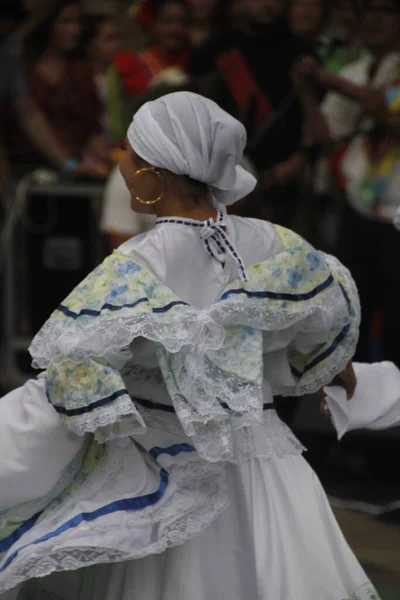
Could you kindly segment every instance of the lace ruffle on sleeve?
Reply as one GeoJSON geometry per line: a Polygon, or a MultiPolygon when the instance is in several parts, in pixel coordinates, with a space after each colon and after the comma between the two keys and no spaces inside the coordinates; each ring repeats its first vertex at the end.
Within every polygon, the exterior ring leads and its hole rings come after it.
{"type": "Polygon", "coordinates": [[[296,234],[277,227],[284,249],[274,258],[248,269],[248,282],[238,281],[228,287],[218,302],[204,309],[191,306],[181,300],[149,271],[125,255],[116,252],[81,283],[50,318],[32,343],[31,352],[35,365],[47,369],[47,397],[70,428],[79,433],[91,431],[99,441],[144,432],[146,425],[134,401],[128,394],[119,371],[107,363],[107,353],[128,347],[135,338],[142,337],[155,342],[160,367],[178,419],[200,455],[210,461],[231,460],[233,452],[234,430],[262,424],[266,374],[273,393],[302,394],[322,387],[341,371],[354,352],[358,334],[359,314],[357,292],[349,274],[336,260],[317,252],[296,234]]]}

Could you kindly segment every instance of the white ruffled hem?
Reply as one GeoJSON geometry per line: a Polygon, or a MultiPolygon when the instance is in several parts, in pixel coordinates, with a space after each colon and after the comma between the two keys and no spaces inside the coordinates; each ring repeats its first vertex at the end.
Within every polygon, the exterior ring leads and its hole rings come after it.
{"type": "MultiPolygon", "coordinates": [[[[226,469],[224,465],[212,465],[203,461],[194,453],[158,458],[168,473],[168,486],[155,504],[131,510],[106,511],[94,519],[78,518],[118,502],[118,498],[129,498],[129,486],[135,485],[135,475],[142,467],[137,462],[140,455],[131,440],[118,440],[107,445],[107,454],[101,467],[87,479],[86,483],[63,501],[58,498],[56,507],[29,529],[0,559],[0,594],[31,578],[43,577],[55,571],[76,569],[91,565],[128,560],[162,552],[168,547],[181,544],[204,531],[229,504],[226,486],[226,469]]],[[[153,475],[145,477],[147,488],[151,482],[150,494],[154,493],[155,471],[153,467],[153,475]]],[[[163,445],[163,434],[158,434],[159,443],[163,445]]],[[[170,443],[171,436],[166,435],[164,443],[170,443]]]]}

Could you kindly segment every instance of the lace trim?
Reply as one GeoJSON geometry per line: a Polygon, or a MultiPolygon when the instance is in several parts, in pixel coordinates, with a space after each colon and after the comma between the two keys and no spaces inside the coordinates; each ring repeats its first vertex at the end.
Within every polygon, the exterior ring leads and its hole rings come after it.
{"type": "MultiPolygon", "coordinates": [[[[281,421],[275,410],[264,411],[263,423],[257,427],[243,427],[239,429],[234,429],[233,433],[225,443],[231,450],[231,462],[235,464],[241,464],[252,458],[261,458],[268,459],[272,457],[283,458],[289,456],[302,454],[306,449],[296,437],[289,427],[281,421]]],[[[141,407],[141,411],[150,431],[155,430],[182,437],[183,431],[179,420],[176,415],[157,410],[141,407]]]]}
{"type": "Polygon", "coordinates": [[[346,335],[336,347],[333,354],[326,363],[319,371],[311,370],[308,374],[304,374],[296,389],[296,395],[301,395],[314,393],[320,390],[325,385],[333,380],[335,376],[345,369],[346,365],[354,357],[359,336],[359,329],[361,318],[361,309],[358,291],[349,271],[333,256],[326,255],[325,258],[327,264],[337,279],[345,289],[347,300],[349,304],[348,309],[351,315],[350,322],[348,317],[349,329],[346,335]]]}
{"type": "MultiPolygon", "coordinates": [[[[169,547],[181,544],[204,531],[228,505],[226,482],[226,467],[222,465],[211,465],[191,454],[186,464],[179,464],[169,467],[172,493],[159,504],[134,513],[119,513],[118,525],[100,519],[79,527],[70,529],[54,539],[49,539],[38,544],[32,544],[22,551],[0,576],[0,594],[29,579],[48,575],[55,571],[76,569],[97,564],[130,560],[165,551],[169,547]],[[121,532],[119,550],[110,549],[118,536],[118,528],[121,532]],[[93,546],[87,543],[88,536],[93,542],[93,546]],[[149,528],[148,534],[144,533],[144,526],[149,528]],[[133,535],[127,535],[127,531],[131,531],[133,535]],[[141,535],[135,534],[140,529],[141,535]]],[[[98,471],[73,497],[73,506],[69,500],[59,505],[54,513],[41,521],[38,529],[47,532],[57,529],[76,506],[112,485],[112,480],[122,467],[124,448],[128,443],[115,442],[115,446],[98,471]]]]}
{"type": "Polygon", "coordinates": [[[32,364],[34,368],[45,369],[49,366],[57,366],[66,361],[78,364],[88,357],[104,358],[109,352],[119,350],[128,346],[136,339],[142,337],[154,342],[162,344],[169,353],[176,353],[185,347],[200,347],[203,353],[221,348],[225,337],[224,329],[205,313],[201,313],[198,309],[185,305],[179,305],[168,311],[168,322],[165,318],[165,313],[157,314],[132,314],[131,309],[123,309],[118,316],[114,314],[102,315],[101,322],[94,319],[90,322],[86,322],[83,330],[76,328],[66,332],[64,322],[50,320],[46,322],[30,346],[30,352],[33,358],[32,364]]]}
{"type": "MultiPolygon", "coordinates": [[[[176,300],[164,305],[162,310],[152,308],[147,298],[143,311],[120,307],[116,313],[107,309],[100,319],[83,316],[83,321],[66,327],[64,320],[50,319],[35,339],[31,349],[37,366],[56,365],[68,361],[77,365],[93,354],[93,363],[103,359],[108,352],[126,347],[138,336],[156,342],[160,367],[175,409],[185,431],[201,456],[209,461],[232,460],[234,430],[263,423],[262,407],[263,349],[279,335],[287,336],[286,351],[289,355],[297,337],[320,339],[321,355],[315,365],[283,389],[275,386],[274,393],[284,395],[300,395],[314,392],[330,382],[346,365],[354,353],[358,337],[359,309],[355,287],[347,270],[335,259],[327,256],[325,262],[321,256],[297,246],[292,249],[294,254],[303,252],[304,277],[296,268],[287,269],[296,287],[299,277],[305,279],[299,295],[279,292],[288,289],[286,281],[277,286],[272,299],[263,295],[273,293],[252,291],[257,284],[256,278],[243,289],[229,291],[221,301],[201,311],[176,300]],[[242,418],[235,419],[225,410],[224,405],[242,418]],[[345,333],[339,344],[336,337],[341,330],[345,333]],[[249,296],[245,301],[241,298],[242,292],[249,296]]],[[[138,432],[138,423],[145,431],[145,425],[129,400],[125,399],[120,408],[114,403],[80,420],[85,422],[84,431],[96,431],[96,438],[101,441],[138,432]]],[[[83,404],[90,407],[92,390],[87,382],[83,404]]],[[[83,426],[70,423],[78,434],[83,426]]],[[[86,382],[95,379],[94,367],[86,382]]],[[[290,261],[292,252],[288,251],[290,261]]]]}
{"type": "Polygon", "coordinates": [[[368,582],[356,590],[354,594],[350,597],[342,600],[381,600],[377,592],[371,583],[372,582],[368,582]]]}
{"type": "Polygon", "coordinates": [[[116,402],[104,407],[100,410],[85,414],[83,418],[79,418],[68,421],[67,425],[70,430],[76,434],[82,436],[88,433],[95,434],[96,441],[100,443],[104,443],[113,439],[124,438],[131,436],[139,435],[145,432],[147,428],[141,416],[135,407],[130,397],[126,396],[116,402]]]}

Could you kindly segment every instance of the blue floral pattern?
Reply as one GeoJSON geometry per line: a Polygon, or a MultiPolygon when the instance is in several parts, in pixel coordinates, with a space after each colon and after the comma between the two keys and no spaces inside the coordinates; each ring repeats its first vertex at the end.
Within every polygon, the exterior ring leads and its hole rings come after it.
{"type": "Polygon", "coordinates": [[[290,286],[290,287],[296,290],[298,287],[299,282],[302,280],[303,276],[301,272],[299,267],[296,265],[295,267],[288,269],[287,268],[288,282],[290,286]]]}
{"type": "Polygon", "coordinates": [[[317,252],[313,251],[313,252],[308,253],[306,257],[308,261],[310,264],[310,269],[311,271],[315,271],[317,269],[323,269],[324,265],[323,261],[321,257],[317,252]]]}
{"type": "Polygon", "coordinates": [[[282,251],[270,260],[248,268],[248,282],[236,281],[228,286],[218,302],[202,310],[187,305],[147,269],[121,253],[115,252],[73,291],[45,325],[32,344],[31,352],[38,365],[47,367],[47,397],[70,428],[77,433],[93,432],[99,441],[144,431],[146,426],[124,387],[120,372],[107,364],[106,355],[109,350],[127,347],[136,336],[153,340],[157,345],[160,368],[178,416],[187,435],[191,436],[199,452],[212,452],[204,457],[212,460],[229,459],[229,411],[222,409],[221,404],[255,422],[262,420],[263,332],[290,330],[291,324],[300,324],[307,318],[307,333],[310,327],[310,315],[316,314],[322,323],[316,327],[321,341],[304,355],[291,343],[286,350],[293,377],[292,393],[304,393],[303,381],[325,383],[326,373],[340,367],[344,355],[350,352],[357,334],[357,300],[348,275],[336,268],[332,271],[324,257],[293,232],[276,226],[282,245],[282,251]],[[326,309],[334,316],[331,325],[319,317],[326,309]],[[220,435],[223,428],[227,432],[225,437],[220,435]]]}

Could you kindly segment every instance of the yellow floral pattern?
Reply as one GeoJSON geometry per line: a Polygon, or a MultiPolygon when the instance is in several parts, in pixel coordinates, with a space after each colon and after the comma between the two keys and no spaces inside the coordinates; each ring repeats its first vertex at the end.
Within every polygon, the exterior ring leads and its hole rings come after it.
{"type": "Polygon", "coordinates": [[[276,231],[282,242],[282,251],[271,259],[247,269],[249,282],[237,281],[227,287],[219,302],[202,310],[185,303],[147,269],[123,254],[116,252],[108,258],[71,293],[44,326],[32,344],[31,353],[37,365],[46,368],[47,396],[55,409],[76,434],[93,433],[99,442],[144,432],[147,427],[125,388],[120,372],[107,363],[107,352],[127,347],[137,336],[155,341],[161,370],[180,422],[201,455],[208,460],[230,459],[230,421],[232,412],[242,416],[249,425],[262,422],[263,342],[269,332],[292,331],[286,350],[293,381],[287,393],[296,395],[314,391],[329,382],[341,370],[352,355],[357,340],[359,314],[357,293],[349,274],[337,261],[318,252],[294,232],[278,227],[276,231]],[[306,347],[303,340],[307,336],[315,341],[306,347]]]}

